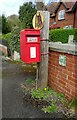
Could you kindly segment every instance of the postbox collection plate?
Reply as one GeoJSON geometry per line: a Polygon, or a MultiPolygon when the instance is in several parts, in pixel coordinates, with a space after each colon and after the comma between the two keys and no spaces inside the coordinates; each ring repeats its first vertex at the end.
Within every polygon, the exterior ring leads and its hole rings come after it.
{"type": "Polygon", "coordinates": [[[38,42],[38,38],[36,37],[28,37],[27,40],[27,42],[38,42]]]}

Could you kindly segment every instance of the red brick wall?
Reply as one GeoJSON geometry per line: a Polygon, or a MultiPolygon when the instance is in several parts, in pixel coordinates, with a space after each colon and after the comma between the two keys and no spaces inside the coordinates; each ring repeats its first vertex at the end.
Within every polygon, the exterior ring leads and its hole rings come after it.
{"type": "Polygon", "coordinates": [[[58,52],[50,51],[49,55],[49,59],[48,74],[48,82],[49,86],[58,92],[63,93],[64,93],[66,97],[70,100],[74,98],[76,95],[77,97],[77,86],[76,88],[77,84],[77,56],[72,55],[70,54],[62,53],[58,52]],[[59,65],[59,55],[65,55],[66,57],[66,66],[63,66],[59,65]]]}
{"type": "Polygon", "coordinates": [[[72,13],[65,13],[65,19],[63,20],[58,20],[58,12],[61,10],[65,10],[66,12],[66,10],[62,4],[61,5],[58,10],[56,16],[56,21],[60,26],[62,29],[64,26],[73,25],[74,18],[74,14],[72,13]]]}
{"type": "Polygon", "coordinates": [[[75,19],[75,28],[77,28],[77,9],[76,7],[75,19]]]}
{"type": "Polygon", "coordinates": [[[54,18],[50,18],[50,29],[51,29],[55,28],[53,27],[54,25],[53,26],[54,18]]]}
{"type": "MultiPolygon", "coordinates": [[[[56,21],[56,24],[57,22],[56,27],[57,28],[58,27],[63,28],[65,26],[73,25],[74,19],[74,13],[70,12],[72,13],[66,13],[65,11],[65,19],[63,20],[58,20],[58,12],[61,10],[65,10],[66,11],[65,7],[61,4],[61,5],[58,10],[56,14],[56,19],[55,17],[56,21]]],[[[50,26],[52,26],[51,28],[54,26],[52,25],[51,24],[51,20],[52,22],[53,18],[50,18],[50,26]]]]}

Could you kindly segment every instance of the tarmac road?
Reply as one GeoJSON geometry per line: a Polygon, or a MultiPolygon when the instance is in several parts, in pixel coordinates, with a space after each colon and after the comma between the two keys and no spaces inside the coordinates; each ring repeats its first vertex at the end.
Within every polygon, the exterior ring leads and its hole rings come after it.
{"type": "Polygon", "coordinates": [[[38,108],[35,107],[28,103],[23,101],[23,94],[21,88],[21,84],[24,83],[26,79],[30,78],[35,79],[35,74],[34,74],[30,72],[25,72],[21,69],[21,65],[17,64],[4,61],[3,64],[2,79],[2,118],[6,118],[6,119],[7,120],[7,118],[59,118],[63,118],[63,115],[59,113],[55,113],[53,115],[53,113],[51,114],[45,113],[38,108]]]}

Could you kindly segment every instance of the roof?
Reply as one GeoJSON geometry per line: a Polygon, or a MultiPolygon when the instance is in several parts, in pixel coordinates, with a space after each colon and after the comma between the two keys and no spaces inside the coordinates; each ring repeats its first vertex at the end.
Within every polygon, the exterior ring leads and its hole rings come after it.
{"type": "MultiPolygon", "coordinates": [[[[47,10],[50,12],[50,16],[53,17],[54,17],[59,8],[62,3],[65,8],[67,13],[68,12],[73,12],[77,7],[77,0],[72,0],[75,2],[55,2],[47,6],[47,10]]],[[[67,0],[62,0],[65,1],[67,0]]]]}
{"type": "Polygon", "coordinates": [[[67,9],[69,9],[74,6],[75,2],[64,2],[65,5],[67,9]]]}
{"type": "Polygon", "coordinates": [[[59,3],[60,2],[54,2],[54,3],[47,5],[47,9],[51,14],[54,13],[59,3]]]}
{"type": "Polygon", "coordinates": [[[72,8],[72,11],[74,11],[77,7],[77,0],[72,8]]]}

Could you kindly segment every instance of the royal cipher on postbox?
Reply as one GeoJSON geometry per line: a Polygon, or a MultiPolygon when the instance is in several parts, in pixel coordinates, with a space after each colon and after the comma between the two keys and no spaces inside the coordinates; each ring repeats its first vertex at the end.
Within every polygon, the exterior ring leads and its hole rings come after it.
{"type": "Polygon", "coordinates": [[[20,35],[20,57],[23,62],[27,63],[40,62],[40,30],[32,29],[23,29],[25,30],[21,30],[20,35]]]}

